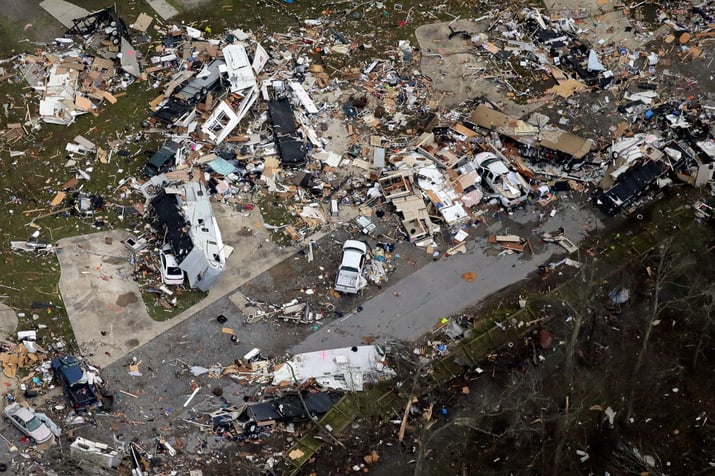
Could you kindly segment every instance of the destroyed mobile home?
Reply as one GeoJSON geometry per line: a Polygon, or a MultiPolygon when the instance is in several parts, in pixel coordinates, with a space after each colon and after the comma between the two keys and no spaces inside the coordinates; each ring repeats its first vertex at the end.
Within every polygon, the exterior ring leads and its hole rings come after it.
{"type": "MultiPolygon", "coordinates": [[[[564,113],[556,126],[538,111],[517,118],[490,98],[471,99],[451,109],[438,108],[431,79],[412,71],[409,58],[425,53],[400,41],[397,56],[375,62],[361,70],[330,74],[277,36],[259,41],[237,29],[213,37],[190,27],[157,27],[163,38],[144,56],[132,48],[132,34],[111,8],[77,20],[70,32],[77,42],[58,41],[55,49],[16,58],[17,70],[37,94],[40,121],[69,126],[79,114],[100,115],[107,106],[123,98],[130,83],[147,80],[160,94],[151,102],[143,130],[148,134],[160,133],[164,144],[150,156],[136,178],[124,179],[108,192],[91,191],[88,165],[96,158],[100,165],[128,154],[113,140],[108,152],[79,135],[67,147],[75,182],[61,187],[51,204],[55,211],[65,202],[76,217],[94,219],[110,201],[128,199],[133,206],[114,205],[139,214],[154,225],[153,232],[125,240],[124,246],[139,270],[153,268],[156,285],[144,288],[171,297],[170,287],[188,281],[188,286],[207,292],[225,271],[233,248],[224,243],[213,208],[219,203],[251,211],[256,197],[277,197],[289,203],[295,223],[264,223],[265,228],[302,247],[311,232],[337,224],[340,209],[354,207],[360,214],[338,224],[356,236],[342,241],[343,262],[323,274],[331,276],[325,287],[345,302],[371,283],[381,286],[387,279],[396,242],[406,240],[437,258],[466,251],[465,241],[475,239],[469,228],[522,207],[547,216],[563,192],[592,190],[592,202],[606,215],[630,213],[675,183],[712,187],[715,154],[712,140],[713,100],[694,105],[680,97],[650,93],[650,69],[658,64],[658,55],[642,49],[596,47],[572,18],[552,18],[537,10],[492,14],[493,28],[443,39],[467,43],[471,54],[500,66],[509,55],[522,67],[545,75],[556,85],[542,94],[510,84],[520,79],[497,71],[495,82],[508,87],[509,97],[571,105],[567,100],[589,91],[610,91],[623,121],[610,136],[590,136],[589,131],[568,128],[571,116],[564,113]],[[384,236],[378,228],[383,214],[392,212],[398,217],[396,232],[384,236]],[[347,137],[344,151],[337,145],[347,137]],[[144,204],[133,199],[141,193],[144,204]]],[[[246,386],[260,387],[262,396],[235,406],[227,393],[221,409],[201,412],[189,406],[206,396],[194,380],[184,404],[187,423],[226,439],[258,438],[272,429],[315,419],[329,412],[343,392],[354,392],[395,377],[382,348],[367,345],[299,354],[283,360],[245,358],[231,366],[191,367],[192,376],[225,377],[246,386]]],[[[73,454],[113,469],[127,453],[139,475],[153,454],[177,454],[167,440],[157,439],[157,451],[78,439],[71,446],[73,454]]],[[[77,410],[102,402],[103,411],[110,411],[112,402],[77,377],[75,363],[55,360],[40,369],[42,376],[53,368],[70,404],[77,410]]],[[[254,302],[249,324],[267,316],[314,326],[333,309],[286,298],[283,306],[254,302]]],[[[504,231],[485,240],[508,255],[530,249],[530,240],[504,231]]],[[[576,253],[577,247],[561,229],[538,235],[560,252],[576,253]]],[[[35,235],[26,241],[11,241],[12,250],[27,252],[56,250],[35,235]]],[[[3,361],[7,376],[33,353],[25,346],[3,361]]],[[[16,141],[28,131],[9,125],[6,139],[16,141]]],[[[693,206],[699,215],[709,218],[713,209],[702,201],[693,206]]],[[[436,356],[450,351],[447,345],[431,341],[436,356]]],[[[581,265],[567,258],[550,265],[581,265]]],[[[234,344],[240,341],[232,329],[224,328],[234,344]]],[[[140,396],[124,391],[120,394],[131,402],[140,396]]],[[[448,331],[461,335],[465,330],[450,325],[448,331]]],[[[142,376],[134,362],[129,375],[142,376]]],[[[33,118],[32,133],[42,126],[33,118]]],[[[335,52],[348,46],[336,41],[335,52]]],[[[312,242],[305,256],[313,256],[312,242]]]]}
{"type": "Polygon", "coordinates": [[[150,181],[145,189],[156,189],[156,183],[161,184],[157,194],[150,198],[150,205],[156,217],[155,226],[159,234],[163,237],[179,267],[186,274],[190,287],[207,291],[224,270],[230,248],[223,243],[220,230],[212,209],[208,192],[201,182],[189,182],[170,187],[161,188],[166,178],[163,174],[150,181]]]}
{"type": "MultiPolygon", "coordinates": [[[[343,158],[331,152],[328,141],[318,135],[312,126],[325,115],[325,105],[317,106],[298,80],[265,79],[264,68],[284,64],[275,51],[268,51],[241,31],[222,41],[208,41],[199,34],[183,35],[174,31],[163,40],[162,56],[150,58],[152,74],[170,67],[185,67],[170,77],[164,92],[153,101],[151,122],[167,125],[179,136],[169,141],[148,161],[145,170],[148,177],[188,166],[203,165],[213,172],[211,192],[230,193],[258,171],[271,192],[286,191],[290,186],[283,181],[297,172],[279,168],[307,167],[305,179],[297,182],[312,194],[332,194],[336,191],[326,186],[334,177],[333,167],[341,163],[364,171],[364,179],[377,179],[378,186],[353,203],[358,205],[379,194],[403,216],[403,230],[411,242],[447,230],[455,232],[466,223],[477,220],[484,201],[510,209],[530,202],[530,196],[542,205],[554,200],[558,190],[582,189],[589,183],[599,182],[604,191],[596,193],[594,201],[607,215],[634,209],[632,205],[667,185],[666,176],[683,172],[684,160],[664,164],[657,159],[640,160],[618,165],[611,182],[597,180],[614,159],[607,150],[599,151],[593,139],[583,138],[550,125],[546,117],[535,113],[526,121],[508,115],[487,100],[458,117],[453,113],[448,121],[432,112],[432,131],[402,143],[377,135],[370,137],[370,147],[356,143],[343,158]],[[255,127],[260,128],[266,117],[270,121],[271,137],[250,132],[255,127]],[[244,125],[255,109],[264,109],[266,114],[244,125]],[[192,137],[190,149],[179,146],[178,139],[192,137]],[[249,133],[233,134],[239,126],[249,133]]],[[[567,77],[560,79],[558,66],[572,69],[588,87],[607,89],[613,82],[588,78],[609,78],[605,60],[592,50],[579,45],[579,29],[569,22],[552,22],[547,15],[528,9],[523,27],[534,37],[533,49],[522,42],[507,41],[510,53],[529,52],[527,62],[535,62],[565,84],[580,83],[567,77]],[[547,46],[563,55],[552,58],[541,56],[547,46]]],[[[372,125],[392,125],[394,121],[376,118],[375,111],[351,97],[343,109],[346,119],[372,125]]],[[[639,100],[655,111],[652,94],[624,92],[625,111],[642,111],[639,100]]],[[[114,13],[104,12],[70,31],[87,35],[93,25],[102,25],[114,13]]],[[[668,136],[679,133],[687,122],[682,113],[663,121],[668,136]]],[[[113,37],[130,38],[121,24],[106,33],[113,37]]],[[[302,65],[300,78],[321,79],[317,68],[314,76],[302,65]]],[[[699,153],[688,162],[706,164],[712,159],[699,153]]],[[[482,34],[470,38],[475,45],[489,45],[482,34]]],[[[707,134],[698,134],[698,149],[708,146],[707,134]]],[[[414,97],[405,103],[407,112],[414,97]]]]}
{"type": "Polygon", "coordinates": [[[20,67],[24,79],[37,91],[43,93],[38,106],[40,117],[45,123],[66,125],[71,124],[78,115],[90,113],[97,114],[101,104],[107,102],[112,104],[118,101],[113,94],[124,90],[141,74],[137,54],[131,44],[128,30],[114,8],[114,6],[74,21],[74,26],[67,31],[67,38],[57,39],[58,50],[43,56],[23,55],[20,59],[20,67]],[[81,48],[74,47],[72,39],[85,40],[81,48]],[[92,51],[94,55],[88,56],[86,51],[92,51]]]}

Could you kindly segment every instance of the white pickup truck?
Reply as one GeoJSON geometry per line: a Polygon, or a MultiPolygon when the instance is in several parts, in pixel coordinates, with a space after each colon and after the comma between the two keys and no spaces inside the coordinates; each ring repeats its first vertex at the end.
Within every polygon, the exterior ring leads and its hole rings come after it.
{"type": "Polygon", "coordinates": [[[334,289],[339,292],[354,294],[358,292],[367,285],[367,280],[362,276],[367,254],[367,246],[365,242],[354,240],[347,240],[343,246],[343,254],[341,264],[339,268],[334,289]]]}

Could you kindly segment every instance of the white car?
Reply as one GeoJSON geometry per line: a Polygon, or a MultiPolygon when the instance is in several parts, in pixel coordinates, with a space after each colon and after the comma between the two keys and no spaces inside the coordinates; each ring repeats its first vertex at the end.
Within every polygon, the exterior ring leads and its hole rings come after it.
{"type": "Polygon", "coordinates": [[[34,410],[21,406],[18,402],[13,402],[6,406],[3,411],[4,416],[25,435],[33,439],[36,443],[41,444],[53,438],[53,434],[46,424],[41,421],[35,414],[34,410]]]}
{"type": "Polygon", "coordinates": [[[354,294],[358,292],[367,285],[367,281],[363,275],[363,271],[366,260],[367,252],[367,244],[361,241],[353,240],[347,240],[343,246],[343,254],[341,264],[339,268],[334,289],[340,292],[354,294]]]}
{"type": "Polygon", "coordinates": [[[177,262],[175,257],[168,246],[166,246],[160,251],[161,267],[161,274],[162,282],[167,285],[181,285],[184,281],[184,273],[177,262]]]}
{"type": "Polygon", "coordinates": [[[474,161],[478,166],[483,181],[505,208],[512,208],[517,206],[524,202],[528,197],[530,187],[527,181],[517,172],[510,170],[504,162],[504,161],[491,152],[481,152],[474,157],[474,161]]]}

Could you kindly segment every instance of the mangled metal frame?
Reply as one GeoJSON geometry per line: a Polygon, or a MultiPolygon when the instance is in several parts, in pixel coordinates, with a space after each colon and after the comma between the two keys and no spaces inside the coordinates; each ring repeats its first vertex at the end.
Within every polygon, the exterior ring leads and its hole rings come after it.
{"type": "Polygon", "coordinates": [[[74,19],[72,27],[67,30],[67,34],[72,35],[78,35],[82,36],[89,35],[108,26],[116,28],[120,37],[129,40],[130,36],[127,27],[117,12],[115,6],[111,6],[98,11],[84,17],[74,19]]]}
{"type": "Polygon", "coordinates": [[[118,56],[123,70],[134,77],[138,77],[141,72],[137,57],[137,53],[131,43],[131,38],[130,33],[126,25],[117,12],[114,6],[109,7],[95,12],[83,17],[72,20],[74,25],[67,30],[66,35],[71,35],[86,36],[91,35],[109,27],[115,30],[109,33],[112,38],[112,42],[118,49],[120,53],[118,56]]]}

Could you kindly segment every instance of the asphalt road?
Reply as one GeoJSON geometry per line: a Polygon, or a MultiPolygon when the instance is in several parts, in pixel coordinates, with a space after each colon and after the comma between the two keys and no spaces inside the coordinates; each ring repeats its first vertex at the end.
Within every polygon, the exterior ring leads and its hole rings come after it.
{"type": "Polygon", "coordinates": [[[413,341],[432,330],[441,317],[452,315],[482,300],[491,294],[526,277],[555,254],[564,254],[564,250],[555,244],[540,243],[538,235],[545,231],[553,231],[562,226],[572,241],[576,242],[590,229],[601,225],[596,216],[586,208],[570,202],[563,202],[545,210],[529,207],[487,227],[473,229],[470,233],[483,236],[469,242],[467,253],[454,255],[429,264],[364,303],[361,310],[323,327],[289,349],[289,353],[295,353],[358,345],[365,336],[375,337],[378,343],[394,340],[413,341]],[[533,256],[528,253],[497,256],[485,252],[489,246],[485,238],[489,233],[516,234],[531,240],[535,252],[533,256]],[[475,272],[478,278],[470,283],[462,278],[462,273],[475,272]],[[555,215],[550,217],[551,209],[556,209],[555,215]]]}

